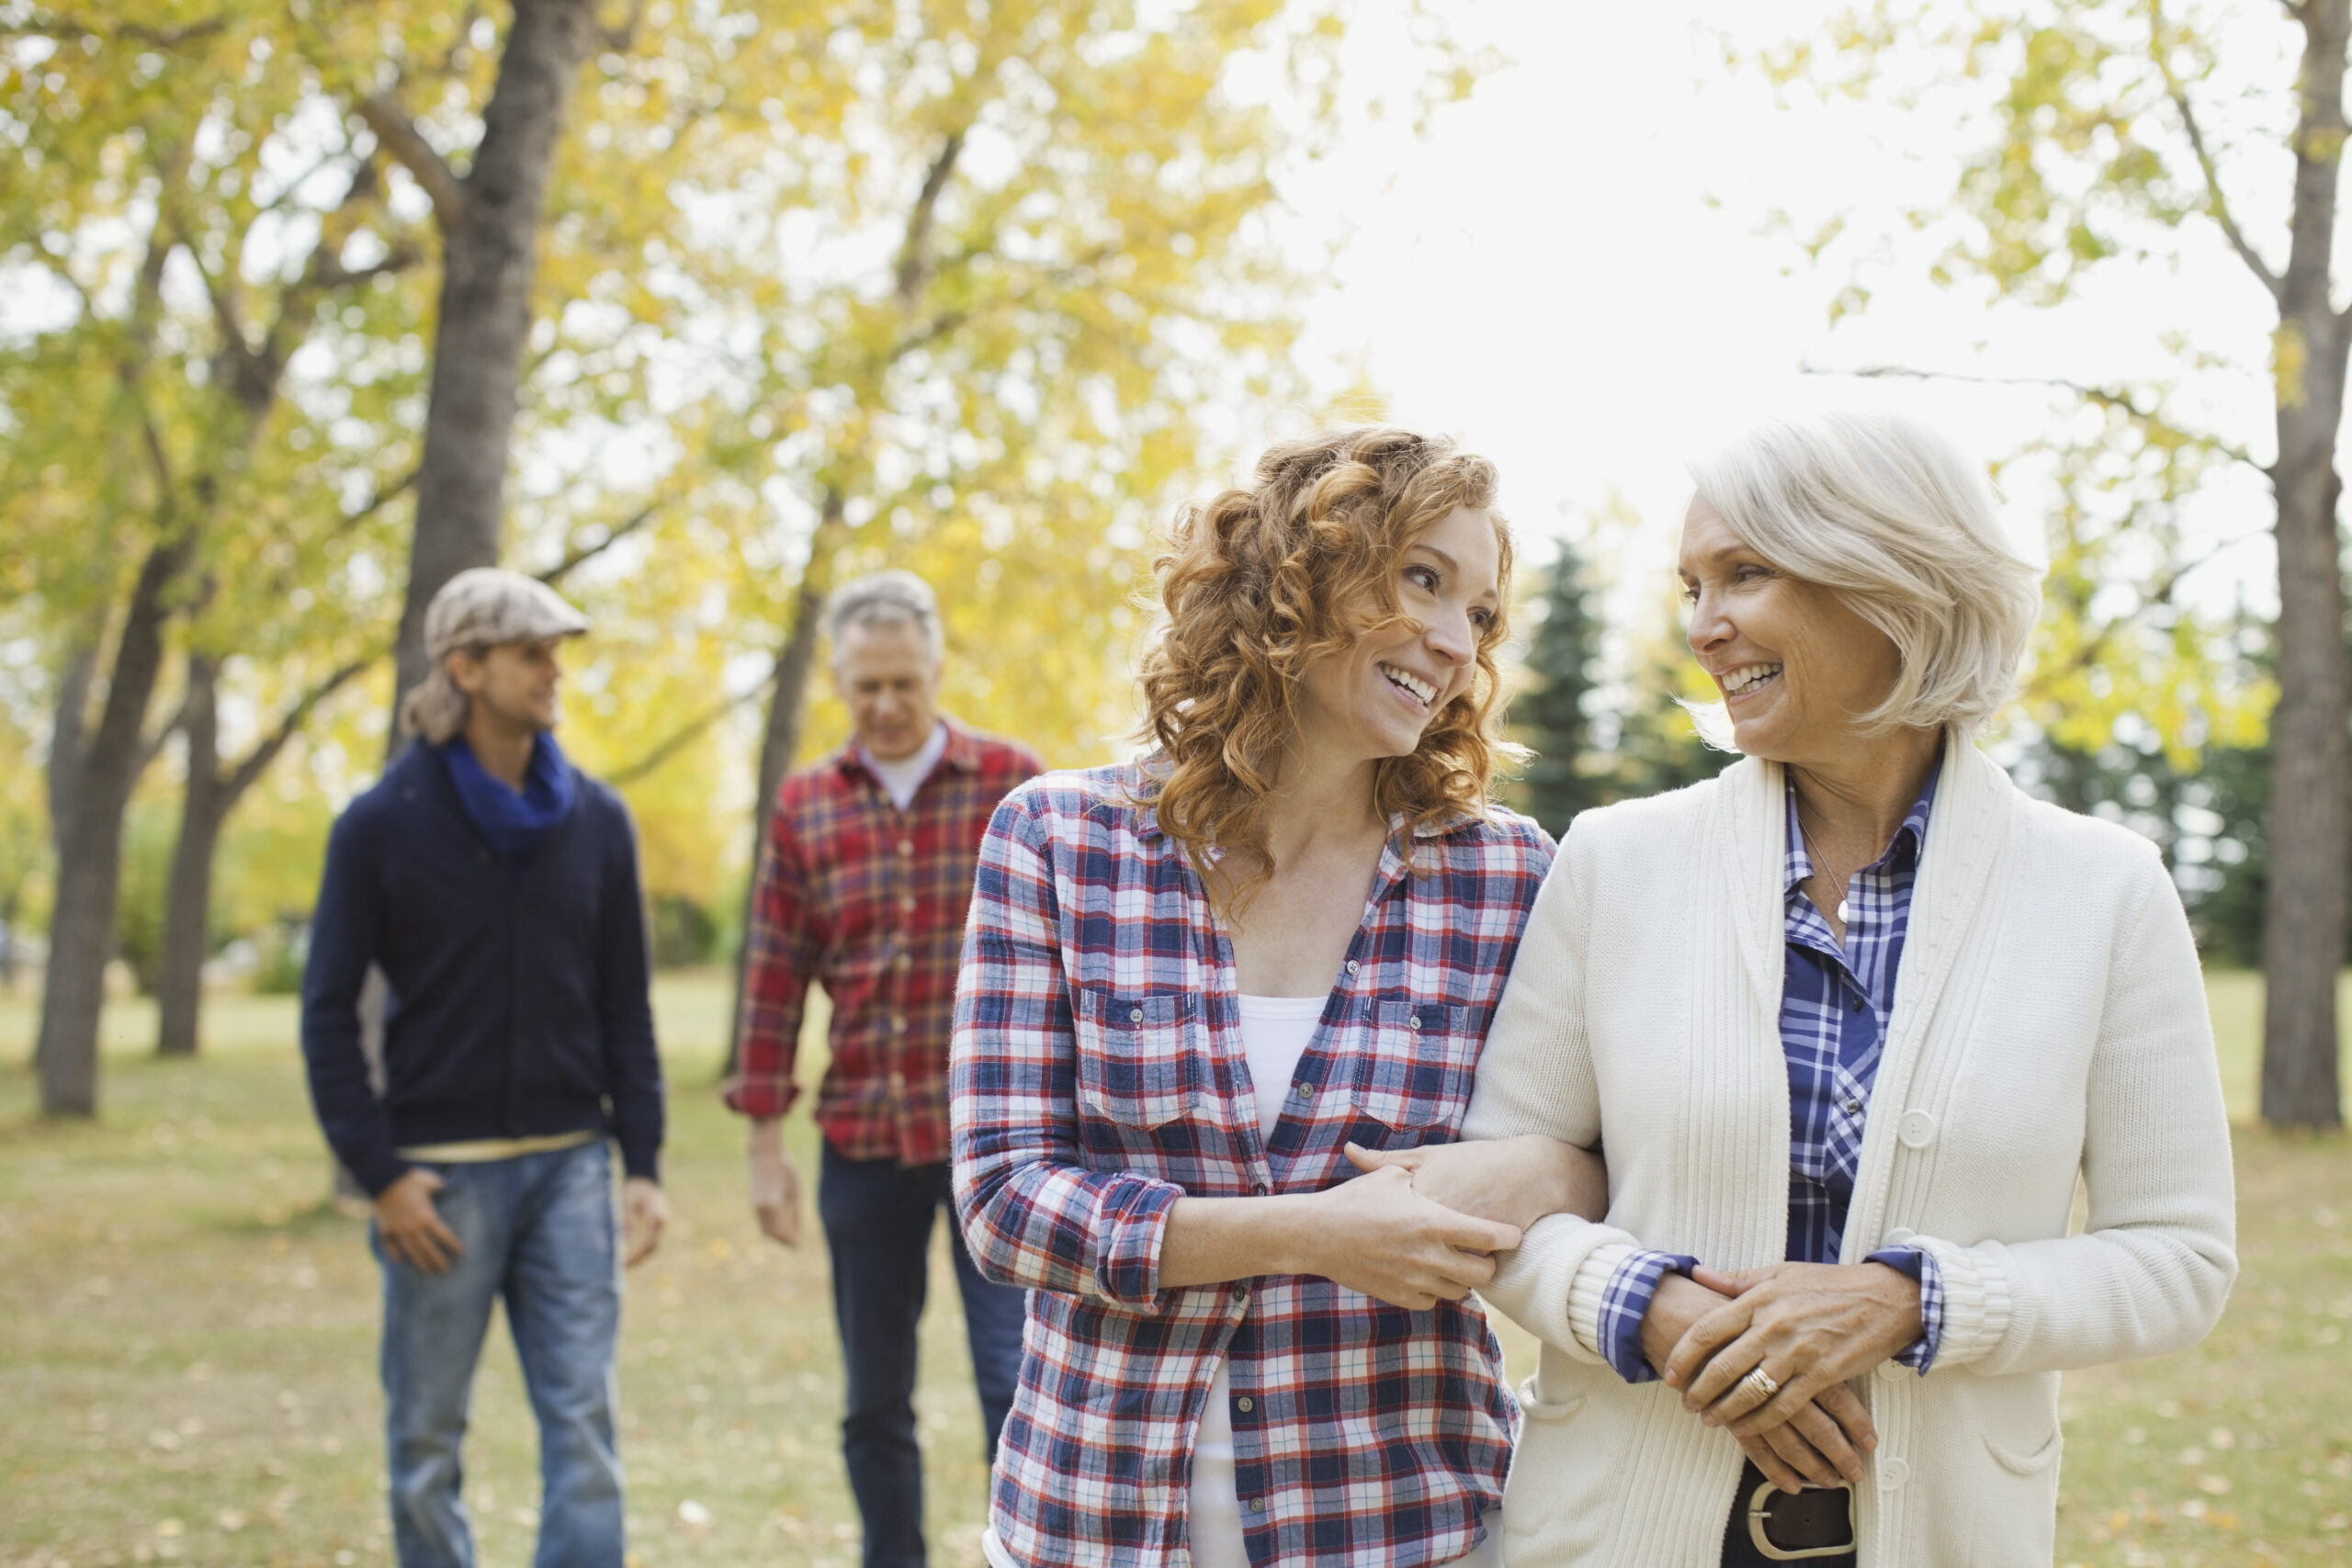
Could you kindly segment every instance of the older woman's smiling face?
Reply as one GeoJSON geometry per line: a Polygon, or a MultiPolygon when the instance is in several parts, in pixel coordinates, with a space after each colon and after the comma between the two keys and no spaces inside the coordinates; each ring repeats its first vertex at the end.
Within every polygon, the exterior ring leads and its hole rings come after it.
{"type": "Polygon", "coordinates": [[[1846,605],[1833,590],[1783,575],[1762,560],[1704,501],[1693,500],[1684,525],[1678,571],[1690,612],[1688,643],[1724,699],[1737,747],[1747,755],[1794,764],[1831,761],[1858,743],[1857,721],[1884,700],[1900,673],[1899,657],[1892,639],[1846,605]]]}

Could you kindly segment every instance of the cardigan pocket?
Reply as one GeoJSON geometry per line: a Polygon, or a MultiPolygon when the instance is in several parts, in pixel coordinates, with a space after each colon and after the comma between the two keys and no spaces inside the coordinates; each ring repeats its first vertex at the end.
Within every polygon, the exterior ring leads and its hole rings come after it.
{"type": "Polygon", "coordinates": [[[1564,1420],[1576,1414],[1588,1401],[1589,1394],[1579,1394],[1562,1400],[1545,1400],[1540,1393],[1540,1372],[1523,1379],[1517,1391],[1517,1400],[1524,1416],[1530,1420],[1553,1422],[1564,1420]]]}
{"type": "Polygon", "coordinates": [[[1199,999],[1190,993],[1125,994],[1091,987],[1076,987],[1077,1083],[1079,1096],[1085,1108],[1125,1129],[1159,1128],[1191,1112],[1201,1080],[1197,1047],[1199,999]]]}
{"type": "Polygon", "coordinates": [[[1474,1009],[1390,996],[1367,1002],[1363,1049],[1359,1050],[1353,1100],[1359,1111],[1391,1129],[1444,1128],[1450,1139],[1467,1106],[1479,1043],[1468,1031],[1474,1009]]]}
{"type": "Polygon", "coordinates": [[[2031,1477],[2052,1468],[2061,1457],[2064,1444],[2063,1430],[2053,1430],[2046,1440],[2031,1452],[2017,1452],[1986,1436],[1983,1439],[1984,1446],[1995,1461],[2009,1472],[2021,1477],[2031,1477]]]}

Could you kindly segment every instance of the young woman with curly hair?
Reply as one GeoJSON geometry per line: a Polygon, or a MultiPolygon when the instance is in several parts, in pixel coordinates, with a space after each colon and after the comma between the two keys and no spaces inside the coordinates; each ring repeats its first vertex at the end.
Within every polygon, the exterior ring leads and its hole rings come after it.
{"type": "MultiPolygon", "coordinates": [[[[1517,1417],[1482,1309],[1468,1298],[1520,1230],[1430,1202],[1399,1168],[1356,1174],[1378,1154],[1456,1137],[1487,1028],[1553,848],[1540,828],[1489,801],[1498,754],[1496,650],[1505,638],[1510,552],[1489,463],[1433,437],[1374,427],[1332,432],[1268,451],[1250,482],[1185,512],[1159,570],[1168,620],[1142,671],[1153,750],[1135,763],[1040,777],[1006,797],[982,844],[956,1014],[951,1094],[956,1202],[973,1257],[985,1275],[1032,1288],[1023,1370],[996,1462],[988,1554],[997,1568],[1395,1568],[1498,1555],[1495,1524],[1517,1417]]],[[[1487,1214],[1599,1213],[1603,1186],[1597,1161],[1541,1137],[1476,1204],[1487,1214]]]]}

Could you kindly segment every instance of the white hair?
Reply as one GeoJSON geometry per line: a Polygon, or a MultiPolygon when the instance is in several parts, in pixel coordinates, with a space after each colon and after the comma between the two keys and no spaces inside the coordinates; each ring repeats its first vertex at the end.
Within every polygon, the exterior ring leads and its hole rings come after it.
{"type": "MultiPolygon", "coordinates": [[[[1698,497],[1773,570],[1833,589],[1853,611],[1886,635],[1897,649],[1901,671],[1887,698],[1862,720],[1868,729],[1952,727],[1967,737],[1982,733],[2013,694],[2041,603],[2041,570],[2014,551],[1996,522],[1987,476],[1936,431],[1910,419],[1886,413],[1835,412],[1806,420],[1770,423],[1691,468],[1698,497]]],[[[1693,706],[1703,737],[1725,744],[1731,727],[1721,703],[1693,706]]]]}
{"type": "Polygon", "coordinates": [[[944,655],[944,633],[935,596],[927,582],[911,572],[890,569],[858,579],[837,589],[829,599],[826,627],[837,660],[844,633],[852,627],[870,628],[901,625],[911,626],[922,635],[934,663],[944,655]]]}

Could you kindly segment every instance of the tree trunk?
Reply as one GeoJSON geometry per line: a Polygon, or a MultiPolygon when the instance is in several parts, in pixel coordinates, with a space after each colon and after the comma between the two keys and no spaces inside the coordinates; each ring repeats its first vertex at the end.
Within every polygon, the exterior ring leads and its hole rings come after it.
{"type": "Polygon", "coordinates": [[[173,535],[151,548],[125,613],[99,726],[82,754],[76,788],[61,826],[54,908],[37,1050],[44,1115],[92,1116],[96,1108],[98,1036],[106,968],[113,954],[123,818],[145,753],[144,722],[164,660],[163,630],[169,613],[167,597],[192,547],[185,535],[173,535]]]}
{"type": "Polygon", "coordinates": [[[2329,300],[2336,184],[2346,125],[2342,100],[2347,38],[2347,0],[2307,0],[2298,13],[2307,33],[2301,72],[2292,248],[2281,286],[2277,361],[2276,537],[2280,598],[2278,639],[2279,697],[2272,720],[2274,763],[2270,826],[2271,869],[2265,923],[2266,1007],[2260,1113],[2273,1126],[2317,1129],[2340,1126],[2336,986],[2346,947],[2348,834],[2352,824],[2352,671],[2347,673],[2335,445],[2344,412],[2346,334],[2329,300]]]}
{"type": "Polygon", "coordinates": [[[411,568],[398,643],[391,751],[406,738],[398,716],[399,699],[427,673],[422,636],[424,613],[435,591],[460,570],[495,564],[501,549],[503,481],[516,414],[540,218],[570,96],[597,34],[591,0],[516,0],[494,90],[484,114],[482,137],[454,211],[441,208],[445,256],[426,430],[418,476],[411,568]]]}
{"type": "Polygon", "coordinates": [[[157,1052],[164,1056],[192,1056],[198,1053],[203,965],[209,944],[209,893],[220,835],[232,802],[219,772],[217,693],[219,668],[217,659],[193,653],[188,660],[187,708],[182,728],[187,750],[187,774],[180,824],[169,879],[162,944],[157,1052]]]}
{"type": "Polygon", "coordinates": [[[813,671],[824,604],[829,589],[831,559],[845,533],[842,498],[837,491],[828,491],[811,544],[787,637],[779,651],[760,753],[754,806],[753,874],[746,888],[735,968],[734,1001],[727,1046],[725,1074],[731,1077],[739,1061],[752,913],[757,895],[758,873],[777,789],[789,770],[805,724],[808,685],[813,671]]]}

